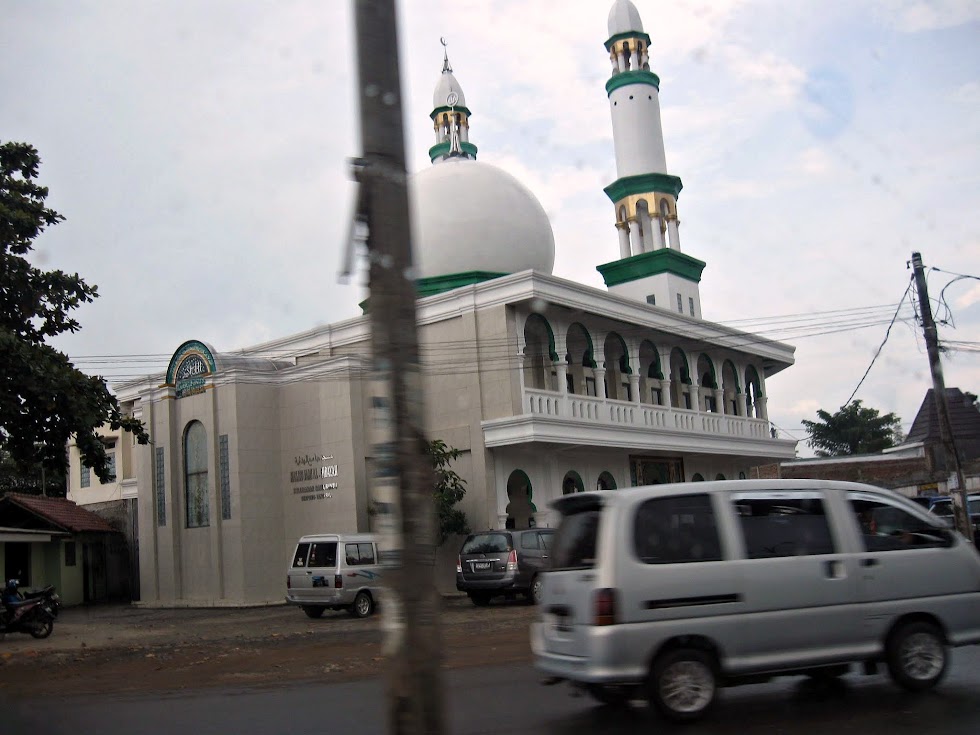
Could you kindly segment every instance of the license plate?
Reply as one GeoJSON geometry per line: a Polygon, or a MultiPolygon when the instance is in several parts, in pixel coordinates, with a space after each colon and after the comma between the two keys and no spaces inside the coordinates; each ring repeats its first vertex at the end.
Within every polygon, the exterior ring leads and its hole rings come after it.
{"type": "Polygon", "coordinates": [[[473,565],[474,571],[489,571],[491,567],[491,562],[487,561],[488,562],[474,562],[473,565]]]}

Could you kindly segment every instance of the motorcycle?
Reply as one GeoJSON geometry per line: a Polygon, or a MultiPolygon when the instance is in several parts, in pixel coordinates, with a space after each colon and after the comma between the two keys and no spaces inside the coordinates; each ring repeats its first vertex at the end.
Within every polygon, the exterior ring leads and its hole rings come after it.
{"type": "Polygon", "coordinates": [[[48,604],[41,597],[30,600],[7,602],[5,607],[0,611],[0,638],[7,633],[19,632],[26,633],[37,639],[47,638],[52,633],[55,616],[48,604]]]}
{"type": "Polygon", "coordinates": [[[23,600],[39,599],[47,603],[48,609],[55,618],[57,618],[61,605],[61,600],[52,584],[40,590],[27,592],[18,592],[19,596],[23,600]]]}

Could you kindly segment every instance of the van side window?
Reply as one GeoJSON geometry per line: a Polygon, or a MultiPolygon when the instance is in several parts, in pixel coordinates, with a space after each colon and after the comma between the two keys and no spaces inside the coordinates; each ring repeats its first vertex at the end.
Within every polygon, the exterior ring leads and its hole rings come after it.
{"type": "Polygon", "coordinates": [[[546,550],[550,550],[551,546],[552,538],[554,534],[553,532],[539,532],[540,540],[540,544],[542,549],[546,550]]]}
{"type": "Polygon", "coordinates": [[[705,494],[698,494],[653,499],[645,501],[638,507],[634,521],[634,552],[641,561],[648,564],[681,563],[719,561],[722,557],[719,536],[710,498],[705,494]]]}
{"type": "Polygon", "coordinates": [[[535,550],[540,548],[539,539],[539,534],[535,533],[524,533],[521,538],[521,548],[528,549],[533,549],[535,550]]]}
{"type": "Polygon", "coordinates": [[[297,545],[294,560],[292,566],[295,568],[306,566],[307,557],[309,552],[310,544],[308,543],[301,543],[297,545]]]}
{"type": "Polygon", "coordinates": [[[953,538],[950,532],[912,514],[904,509],[868,495],[857,493],[849,493],[850,504],[860,527],[865,550],[870,552],[900,550],[915,548],[927,548],[950,547],[953,538]]]}
{"type": "Polygon", "coordinates": [[[600,511],[591,509],[565,514],[553,539],[552,550],[552,568],[557,570],[590,568],[595,566],[595,561],[600,515],[600,511]]]}
{"type": "Polygon", "coordinates": [[[749,493],[737,493],[733,499],[743,533],[748,558],[753,559],[793,556],[832,554],[835,550],[822,499],[815,494],[805,497],[789,497],[763,493],[756,495],[749,493]]]}
{"type": "Polygon", "coordinates": [[[375,564],[375,557],[373,544],[369,542],[361,542],[359,543],[349,543],[345,545],[346,563],[350,566],[375,564]]]}
{"type": "Polygon", "coordinates": [[[336,564],[336,550],[337,546],[336,542],[320,542],[312,544],[307,567],[334,567],[336,564]]]}

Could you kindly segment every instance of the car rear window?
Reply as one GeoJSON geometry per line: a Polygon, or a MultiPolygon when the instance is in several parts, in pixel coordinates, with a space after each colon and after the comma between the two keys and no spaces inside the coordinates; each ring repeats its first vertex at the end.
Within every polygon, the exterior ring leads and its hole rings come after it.
{"type": "Polygon", "coordinates": [[[301,543],[297,545],[292,566],[295,568],[301,567],[305,567],[310,545],[309,543],[301,543]]]}
{"type": "Polygon", "coordinates": [[[552,569],[573,569],[590,568],[595,565],[599,523],[601,516],[601,510],[593,508],[564,515],[551,543],[552,569]]]}
{"type": "Polygon", "coordinates": [[[460,552],[462,554],[493,553],[505,553],[510,551],[512,547],[511,538],[509,534],[497,533],[489,533],[487,534],[479,534],[469,537],[464,544],[460,552]]]}

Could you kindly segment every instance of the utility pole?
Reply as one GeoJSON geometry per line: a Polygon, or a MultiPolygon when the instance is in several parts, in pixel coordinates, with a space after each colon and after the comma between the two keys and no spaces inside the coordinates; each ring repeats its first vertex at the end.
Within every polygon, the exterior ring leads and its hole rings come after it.
{"type": "Polygon", "coordinates": [[[422,428],[423,402],[415,307],[416,290],[413,276],[395,4],[395,0],[354,0],[363,157],[354,166],[359,188],[354,227],[366,225],[370,292],[368,306],[372,331],[373,380],[379,394],[374,396],[374,424],[381,441],[375,442],[372,487],[376,527],[383,528],[382,547],[386,591],[379,604],[385,633],[384,651],[387,658],[387,722],[391,735],[442,735],[445,721],[441,681],[440,599],[435,586],[435,512],[433,499],[434,473],[425,449],[427,444],[422,428]]]}
{"type": "Polygon", "coordinates": [[[912,262],[922,321],[923,330],[931,372],[941,440],[943,445],[945,460],[945,468],[948,473],[947,485],[952,499],[955,526],[972,544],[973,540],[973,531],[967,504],[967,497],[964,476],[953,436],[938,344],[937,328],[932,314],[922,260],[919,252],[912,252],[912,262]]]}

